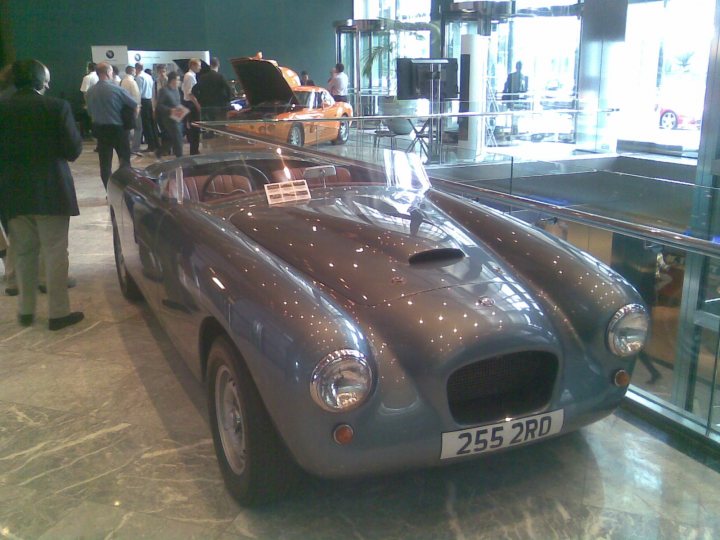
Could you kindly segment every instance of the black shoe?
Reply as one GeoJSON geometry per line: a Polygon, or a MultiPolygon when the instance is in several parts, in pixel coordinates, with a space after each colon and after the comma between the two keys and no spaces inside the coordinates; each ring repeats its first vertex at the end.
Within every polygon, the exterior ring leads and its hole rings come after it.
{"type": "Polygon", "coordinates": [[[26,327],[28,327],[32,325],[34,321],[34,315],[32,314],[28,314],[24,315],[18,315],[18,322],[21,326],[26,327]]]}
{"type": "Polygon", "coordinates": [[[68,315],[63,317],[49,319],[49,330],[53,331],[62,329],[69,326],[76,324],[84,319],[84,312],[73,312],[68,315]]]}
{"type": "Polygon", "coordinates": [[[17,296],[19,293],[19,289],[16,287],[10,287],[5,289],[5,294],[8,296],[17,296]]]}

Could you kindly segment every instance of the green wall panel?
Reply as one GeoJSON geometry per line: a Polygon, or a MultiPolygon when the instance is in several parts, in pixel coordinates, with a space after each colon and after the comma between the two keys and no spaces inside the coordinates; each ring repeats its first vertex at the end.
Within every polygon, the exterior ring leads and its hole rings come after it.
{"type": "Polygon", "coordinates": [[[323,85],[328,77],[330,68],[335,64],[335,35],[333,21],[352,18],[352,0],[253,0],[249,1],[227,0],[206,0],[205,8],[208,42],[212,53],[220,57],[223,63],[223,73],[227,76],[233,76],[227,62],[230,57],[251,56],[261,50],[264,57],[276,60],[280,64],[298,71],[307,70],[318,84],[323,85]]]}
{"type": "Polygon", "coordinates": [[[127,45],[130,49],[151,50],[207,50],[222,60],[222,72],[230,78],[234,75],[227,59],[237,56],[252,55],[261,50],[266,58],[271,58],[298,71],[305,69],[311,72],[317,83],[324,84],[330,67],[335,63],[335,45],[333,21],[352,17],[352,0],[309,0],[302,2],[286,0],[185,0],[159,1],[135,0],[11,0],[7,2],[13,44],[17,58],[37,58],[47,64],[52,74],[51,93],[76,101],[80,98],[79,89],[86,62],[91,59],[90,46],[95,45],[127,45]]]}

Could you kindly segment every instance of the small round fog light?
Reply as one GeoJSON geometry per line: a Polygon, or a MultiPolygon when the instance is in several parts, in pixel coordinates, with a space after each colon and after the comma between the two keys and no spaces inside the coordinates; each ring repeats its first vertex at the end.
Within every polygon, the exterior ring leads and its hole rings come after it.
{"type": "Polygon", "coordinates": [[[340,445],[345,445],[349,444],[352,440],[354,436],[354,430],[350,425],[346,424],[339,424],[333,431],[333,438],[336,443],[340,445]]]}
{"type": "Polygon", "coordinates": [[[626,371],[622,369],[616,371],[613,377],[614,384],[618,387],[627,387],[630,383],[630,374],[626,371]]]}

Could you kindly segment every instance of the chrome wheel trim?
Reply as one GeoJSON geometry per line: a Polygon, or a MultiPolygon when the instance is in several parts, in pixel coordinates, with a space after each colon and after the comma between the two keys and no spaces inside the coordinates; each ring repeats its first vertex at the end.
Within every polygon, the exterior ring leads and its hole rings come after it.
{"type": "Polygon", "coordinates": [[[349,134],[349,122],[345,121],[341,121],[340,123],[338,136],[339,140],[343,141],[347,141],[349,134]]]}
{"type": "Polygon", "coordinates": [[[246,428],[243,417],[241,404],[237,389],[237,385],[231,370],[224,364],[218,369],[215,380],[215,402],[217,427],[221,441],[224,455],[234,474],[239,475],[244,474],[247,460],[245,438],[246,428]]]}
{"type": "Polygon", "coordinates": [[[671,111],[666,111],[661,117],[660,124],[663,129],[674,129],[677,125],[677,117],[675,113],[671,111]]]}
{"type": "Polygon", "coordinates": [[[296,146],[302,146],[302,128],[294,125],[291,129],[289,136],[289,141],[288,139],[289,144],[296,146]]]}

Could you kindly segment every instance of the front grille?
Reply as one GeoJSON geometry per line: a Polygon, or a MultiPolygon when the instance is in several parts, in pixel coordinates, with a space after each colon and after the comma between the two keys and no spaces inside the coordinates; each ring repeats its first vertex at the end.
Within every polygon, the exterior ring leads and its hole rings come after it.
{"type": "Polygon", "coordinates": [[[447,393],[450,410],[453,417],[459,424],[476,424],[520,416],[533,412],[547,404],[551,396],[558,369],[558,361],[554,354],[535,351],[525,351],[491,358],[479,361],[459,369],[450,376],[447,385],[447,393]]]}

